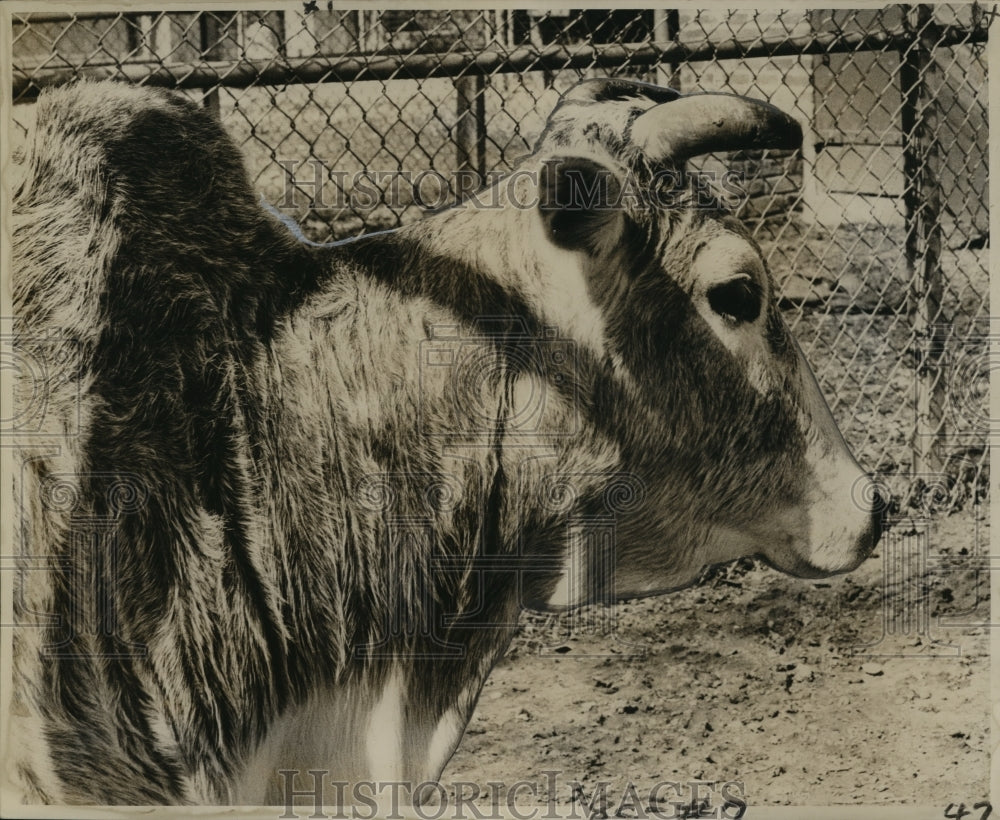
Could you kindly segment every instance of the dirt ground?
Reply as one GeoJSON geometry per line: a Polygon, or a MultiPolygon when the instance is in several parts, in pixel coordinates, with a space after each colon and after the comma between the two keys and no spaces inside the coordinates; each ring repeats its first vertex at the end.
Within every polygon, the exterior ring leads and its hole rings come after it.
{"type": "Polygon", "coordinates": [[[988,577],[978,562],[988,551],[988,523],[985,504],[929,522],[899,522],[870,560],[852,574],[819,582],[794,579],[760,566],[737,565],[718,572],[701,585],[667,596],[619,605],[615,610],[589,609],[575,619],[526,613],[519,636],[486,684],[475,715],[442,781],[479,783],[487,803],[490,781],[535,783],[539,803],[569,804],[577,780],[588,802],[601,781],[607,782],[608,812],[612,817],[630,781],[643,803],[651,787],[661,781],[736,781],[748,805],[909,804],[944,807],[950,802],[971,804],[987,798],[989,759],[988,577]],[[612,634],[597,634],[614,613],[612,634]]]}

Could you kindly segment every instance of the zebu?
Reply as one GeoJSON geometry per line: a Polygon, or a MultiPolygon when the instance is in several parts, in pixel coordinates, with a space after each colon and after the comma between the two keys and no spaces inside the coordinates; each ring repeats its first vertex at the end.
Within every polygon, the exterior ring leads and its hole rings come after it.
{"type": "Polygon", "coordinates": [[[582,82],[556,107],[532,154],[492,194],[504,207],[484,210],[468,202],[403,229],[321,247],[301,241],[256,204],[238,154],[219,124],[197,106],[163,91],[86,83],[48,93],[39,101],[36,132],[15,199],[14,291],[18,350],[40,366],[19,381],[18,395],[37,425],[18,450],[16,491],[21,569],[16,586],[15,681],[12,721],[18,777],[30,801],[112,803],[282,803],[282,771],[325,770],[334,781],[417,782],[437,778],[459,741],[490,668],[505,650],[523,605],[561,607],[660,593],[690,584],[705,565],[753,554],[790,573],[813,578],[853,569],[870,553],[880,533],[877,494],[850,454],[780,313],[760,249],[736,220],[659,184],[686,158],[712,150],[796,146],[802,137],[795,121],[764,103],[726,95],[690,95],[633,82],[582,82]],[[614,550],[603,549],[587,528],[612,520],[614,550]]]}

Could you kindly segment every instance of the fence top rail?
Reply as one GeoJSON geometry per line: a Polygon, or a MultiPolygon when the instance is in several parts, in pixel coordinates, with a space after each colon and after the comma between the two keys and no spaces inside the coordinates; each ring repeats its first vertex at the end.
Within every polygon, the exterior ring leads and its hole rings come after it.
{"type": "Polygon", "coordinates": [[[23,25],[82,21],[116,19],[130,14],[134,15],[138,12],[128,12],[124,11],[114,12],[80,11],[78,12],[14,12],[12,16],[14,23],[23,25]]]}
{"type": "Polygon", "coordinates": [[[907,50],[916,43],[937,47],[985,43],[988,39],[988,26],[969,27],[932,24],[916,32],[825,32],[806,35],[755,39],[752,43],[731,39],[694,46],[685,43],[575,46],[554,45],[542,48],[523,46],[508,50],[463,51],[404,54],[383,51],[362,55],[296,58],[279,57],[251,60],[205,61],[194,66],[186,63],[150,65],[146,62],[37,68],[31,75],[20,73],[12,79],[15,101],[31,100],[44,87],[59,85],[76,78],[106,79],[111,78],[179,88],[205,89],[220,86],[276,85],[285,83],[352,82],[368,80],[417,79],[520,72],[534,70],[562,70],[718,60],[819,55],[864,51],[907,50]]]}

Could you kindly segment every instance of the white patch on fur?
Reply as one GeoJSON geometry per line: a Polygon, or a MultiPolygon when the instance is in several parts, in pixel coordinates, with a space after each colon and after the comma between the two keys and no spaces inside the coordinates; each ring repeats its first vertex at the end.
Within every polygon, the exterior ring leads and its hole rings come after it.
{"type": "MultiPolygon", "coordinates": [[[[245,766],[239,778],[233,785],[230,802],[239,805],[263,805],[269,802],[276,802],[284,799],[283,789],[277,779],[276,769],[280,766],[285,767],[282,756],[293,726],[301,721],[296,719],[297,715],[286,713],[272,724],[264,740],[258,747],[245,766]]],[[[322,721],[322,716],[314,713],[310,715],[313,726],[322,721]]],[[[328,726],[331,732],[338,727],[328,726]]],[[[295,788],[302,789],[301,785],[295,788]]]]}
{"type": "Polygon", "coordinates": [[[516,287],[544,323],[559,328],[560,336],[584,345],[602,357],[606,348],[604,316],[590,298],[584,274],[584,253],[564,250],[553,244],[546,235],[542,220],[534,206],[537,201],[537,191],[526,189],[529,180],[521,175],[510,188],[505,180],[499,184],[500,192],[481,195],[484,202],[503,201],[504,207],[488,213],[479,212],[474,208],[452,212],[447,222],[435,222],[435,232],[424,235],[424,242],[437,252],[470,266],[503,285],[516,287]]]}
{"type": "Polygon", "coordinates": [[[16,770],[18,766],[24,766],[29,770],[45,792],[46,797],[54,803],[65,802],[60,780],[53,764],[48,742],[45,738],[45,724],[37,714],[26,715],[23,706],[12,707],[8,716],[9,748],[6,763],[8,784],[21,791],[20,794],[8,796],[26,802],[33,802],[38,798],[29,793],[16,770]]]}
{"type": "MultiPolygon", "coordinates": [[[[601,358],[606,351],[605,317],[590,296],[584,273],[584,254],[559,248],[546,238],[541,218],[534,214],[529,235],[520,241],[529,246],[536,257],[536,264],[523,269],[530,271],[536,268],[540,277],[535,307],[546,322],[554,324],[575,341],[583,344],[601,358]]],[[[522,234],[524,227],[522,223],[517,234],[522,234]]]]}
{"type": "Polygon", "coordinates": [[[568,537],[568,541],[564,556],[564,562],[555,588],[546,604],[553,609],[569,608],[584,603],[582,598],[586,585],[586,567],[582,548],[583,542],[578,533],[571,531],[568,537]]]}
{"type": "Polygon", "coordinates": [[[401,734],[404,720],[403,705],[404,690],[402,676],[398,668],[393,668],[385,683],[380,698],[369,715],[365,742],[369,769],[373,779],[380,781],[400,781],[403,775],[402,742],[401,734]]]}
{"type": "Polygon", "coordinates": [[[872,525],[871,501],[873,497],[872,482],[861,469],[845,445],[830,452],[822,452],[828,448],[818,446],[818,441],[808,448],[806,459],[813,472],[816,487],[809,509],[809,542],[811,548],[807,560],[811,566],[826,572],[839,572],[853,569],[861,559],[860,549],[864,535],[869,532],[872,525]]]}
{"type": "MultiPolygon", "coordinates": [[[[227,801],[243,805],[284,804],[287,785],[277,769],[290,769],[299,772],[292,784],[298,805],[313,805],[311,769],[326,772],[323,799],[330,805],[339,796],[331,781],[353,784],[365,781],[418,783],[438,778],[460,741],[476,695],[491,665],[487,662],[436,725],[406,723],[405,707],[406,685],[404,669],[395,665],[378,692],[367,686],[335,688],[311,695],[306,702],[289,710],[272,723],[266,737],[246,763],[227,801]],[[412,756],[404,759],[404,737],[418,738],[412,756]]],[[[389,795],[388,791],[375,796],[377,801],[389,795]]],[[[393,807],[380,804],[387,812],[393,807]]]]}
{"type": "Polygon", "coordinates": [[[436,778],[447,763],[462,737],[467,722],[457,709],[453,708],[444,714],[438,723],[431,738],[424,764],[429,777],[436,778]]]}
{"type": "Polygon", "coordinates": [[[519,432],[525,431],[530,432],[533,426],[539,422],[539,416],[543,411],[548,391],[543,379],[536,376],[522,375],[516,378],[512,390],[509,425],[512,430],[519,432]]]}
{"type": "Polygon", "coordinates": [[[15,506],[12,551],[27,559],[14,578],[6,617],[14,619],[14,597],[19,598],[18,628],[12,631],[12,656],[14,683],[10,695],[6,744],[9,751],[7,762],[8,783],[23,791],[28,803],[38,798],[17,771],[20,766],[33,778],[48,799],[58,804],[66,799],[52,759],[41,712],[49,695],[42,686],[48,632],[42,628],[48,619],[45,613],[55,612],[55,593],[52,574],[44,570],[51,546],[64,536],[74,515],[79,515],[81,458],[81,429],[88,429],[94,400],[86,396],[89,379],[60,388],[48,388],[35,416],[26,410],[25,392],[38,388],[38,384],[27,384],[32,373],[22,371],[15,383],[15,409],[37,424],[31,435],[24,435],[23,446],[12,450],[13,498],[15,506]],[[31,440],[37,432],[39,441],[31,440]]]}
{"type": "MultiPolygon", "coordinates": [[[[296,770],[300,773],[292,784],[296,792],[312,788],[312,778],[306,773],[311,769],[330,773],[326,779],[354,783],[364,780],[387,781],[402,779],[401,733],[403,729],[402,676],[396,669],[389,676],[381,692],[375,692],[365,685],[332,688],[314,693],[303,703],[288,710],[272,723],[264,739],[249,758],[233,787],[229,802],[245,805],[284,804],[286,784],[278,769],[296,770]]],[[[329,786],[324,792],[324,800],[333,801],[337,799],[337,791],[329,786]]],[[[295,798],[299,804],[312,804],[313,796],[309,794],[295,798]]]]}
{"type": "Polygon", "coordinates": [[[853,569],[861,559],[862,540],[872,525],[871,503],[874,495],[872,482],[857,463],[836,423],[813,374],[799,348],[799,356],[805,402],[809,405],[809,419],[800,418],[800,423],[809,433],[806,461],[812,471],[816,486],[809,510],[809,522],[811,551],[808,558],[811,565],[824,571],[837,572],[853,569]]]}
{"type": "Polygon", "coordinates": [[[547,602],[547,606],[556,609],[562,609],[570,607],[571,603],[571,584],[569,574],[569,570],[570,562],[567,561],[562,570],[559,579],[553,592],[547,602]]]}

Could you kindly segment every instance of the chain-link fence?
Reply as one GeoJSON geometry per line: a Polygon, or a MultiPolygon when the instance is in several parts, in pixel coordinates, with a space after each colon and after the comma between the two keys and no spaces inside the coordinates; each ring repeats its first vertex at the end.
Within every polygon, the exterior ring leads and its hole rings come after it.
{"type": "Polygon", "coordinates": [[[52,14],[13,15],[15,135],[27,132],[38,90],[79,77],[109,77],[181,88],[215,111],[243,149],[252,178],[263,196],[299,221],[307,235],[316,240],[393,227],[420,217],[429,195],[419,185],[399,186],[400,171],[457,196],[456,182],[507,171],[527,151],[560,94],[583,76],[626,75],[690,91],[725,90],[767,99],[797,117],[807,135],[801,153],[753,152],[701,159],[693,170],[722,165],[743,175],[738,209],[754,230],[780,284],[783,306],[849,442],[866,468],[882,472],[896,491],[931,485],[951,507],[985,490],[989,361],[986,58],[988,19],[979,5],[894,6],[878,10],[723,11],[669,10],[625,11],[356,11],[310,1],[281,11],[52,14]]]}

